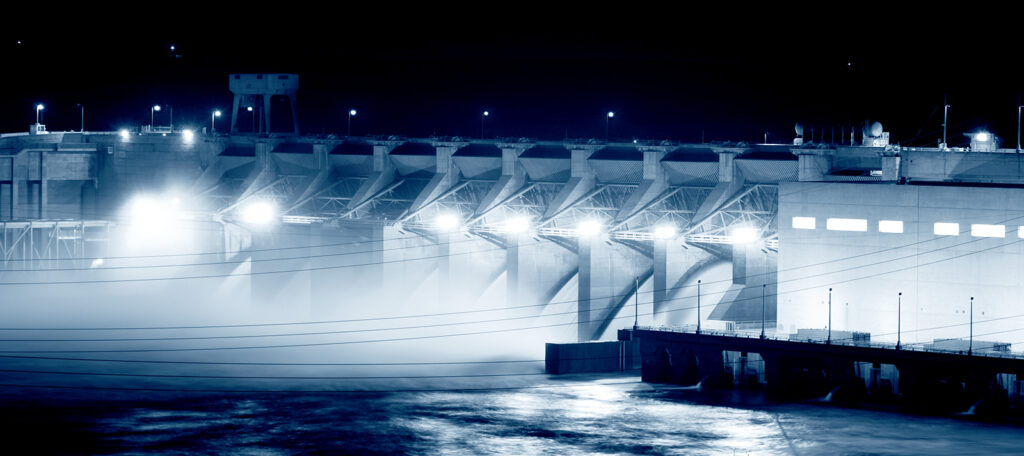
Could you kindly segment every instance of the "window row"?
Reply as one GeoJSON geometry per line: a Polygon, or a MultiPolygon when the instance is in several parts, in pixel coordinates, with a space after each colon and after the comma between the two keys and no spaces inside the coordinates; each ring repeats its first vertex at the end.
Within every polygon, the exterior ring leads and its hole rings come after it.
{"type": "MultiPolygon", "coordinates": [[[[868,221],[864,219],[826,218],[826,229],[832,231],[845,231],[866,232],[868,228],[868,221]]],[[[970,236],[1004,238],[1006,235],[1006,225],[980,224],[970,224],[970,236]]],[[[934,235],[951,236],[959,236],[961,232],[959,223],[937,222],[932,226],[934,235]]],[[[878,220],[878,233],[904,233],[903,221],[893,220],[878,220]]],[[[816,229],[816,217],[792,217],[792,228],[797,229],[812,230],[816,229]]],[[[1024,226],[1019,226],[1017,231],[1020,238],[1024,238],[1024,226]]]]}

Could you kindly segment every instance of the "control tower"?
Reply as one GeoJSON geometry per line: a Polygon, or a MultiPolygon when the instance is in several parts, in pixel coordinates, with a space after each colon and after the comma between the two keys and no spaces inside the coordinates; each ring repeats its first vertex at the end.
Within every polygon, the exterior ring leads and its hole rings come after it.
{"type": "Polygon", "coordinates": [[[270,133],[274,131],[272,127],[271,103],[272,97],[287,97],[291,112],[292,127],[291,134],[299,134],[299,130],[296,105],[296,93],[298,89],[298,74],[230,74],[229,79],[229,87],[234,96],[231,126],[231,133],[237,133],[239,116],[244,119],[251,116],[252,132],[257,133],[270,133]],[[240,113],[240,109],[246,113],[240,113]]]}

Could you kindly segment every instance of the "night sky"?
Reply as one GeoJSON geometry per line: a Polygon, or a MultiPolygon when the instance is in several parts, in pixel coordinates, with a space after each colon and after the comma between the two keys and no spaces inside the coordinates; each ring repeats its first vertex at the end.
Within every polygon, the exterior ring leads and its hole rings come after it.
{"type": "Polygon", "coordinates": [[[757,11],[733,18],[724,11],[691,11],[683,15],[661,11],[581,13],[515,11],[506,4],[493,10],[471,12],[474,21],[459,20],[456,12],[421,10],[393,17],[382,11],[354,11],[325,18],[303,8],[302,15],[268,19],[266,27],[256,26],[254,16],[235,20],[216,14],[180,25],[171,17],[152,24],[147,16],[132,25],[104,26],[95,21],[50,23],[37,29],[23,24],[0,31],[4,89],[0,95],[0,132],[24,131],[34,120],[34,104],[45,103],[44,122],[50,130],[78,129],[78,102],[85,105],[87,130],[109,130],[148,123],[151,104],[173,104],[176,125],[208,126],[212,109],[230,110],[229,72],[287,72],[300,74],[300,124],[304,134],[344,133],[347,109],[358,109],[352,134],[451,135],[478,137],[482,110],[491,111],[484,135],[546,139],[604,138],[606,111],[617,112],[610,126],[612,139],[700,141],[702,130],[707,140],[761,141],[766,130],[770,141],[791,141],[795,121],[839,135],[841,127],[879,120],[902,145],[935,145],[941,135],[942,99],[949,95],[951,146],[968,142],[961,133],[985,128],[998,134],[1010,148],[1015,144],[1018,96],[1024,88],[1019,40],[1010,16],[990,11],[975,19],[951,11],[897,17],[883,10],[838,13],[757,11]]]}

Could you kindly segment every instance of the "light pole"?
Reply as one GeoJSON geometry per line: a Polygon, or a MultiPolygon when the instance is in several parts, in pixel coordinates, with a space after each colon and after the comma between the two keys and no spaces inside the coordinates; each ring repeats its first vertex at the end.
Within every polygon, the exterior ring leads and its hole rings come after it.
{"type": "Polygon", "coordinates": [[[635,319],[633,328],[635,331],[638,327],[638,300],[639,278],[635,276],[635,287],[634,291],[635,303],[635,319]]]}
{"type": "Polygon", "coordinates": [[[942,148],[945,149],[947,148],[946,143],[947,145],[947,133],[948,113],[948,109],[950,105],[944,103],[944,110],[943,131],[943,135],[942,148]]]}
{"type": "Polygon", "coordinates": [[[901,347],[901,302],[902,292],[898,292],[898,324],[897,337],[896,350],[899,350],[901,347]]]}
{"type": "Polygon", "coordinates": [[[357,111],[354,109],[350,109],[348,112],[347,132],[347,136],[351,136],[351,121],[352,117],[356,115],[357,111]]]}
{"type": "Polygon", "coordinates": [[[610,125],[610,120],[614,117],[615,113],[613,111],[609,111],[606,116],[606,143],[609,139],[610,125]]]}
{"type": "Polygon", "coordinates": [[[160,105],[153,105],[151,108],[151,121],[150,128],[152,129],[155,123],[155,112],[162,110],[160,105]]]}
{"type": "Polygon", "coordinates": [[[248,112],[252,113],[251,118],[251,131],[256,134],[255,127],[255,115],[254,111],[253,106],[248,106],[247,109],[248,112]]]}
{"type": "Polygon", "coordinates": [[[700,290],[701,280],[697,280],[697,328],[696,333],[700,335],[701,327],[701,322],[700,303],[701,295],[700,290]]]}
{"type": "Polygon", "coordinates": [[[1020,153],[1021,149],[1021,111],[1024,105],[1018,105],[1018,114],[1017,149],[1017,153],[1020,153]]]}
{"type": "Polygon", "coordinates": [[[826,343],[829,344],[831,343],[831,302],[832,288],[829,288],[828,307],[828,328],[827,339],[826,343]]]}
{"type": "Polygon", "coordinates": [[[974,298],[973,295],[970,299],[970,322],[969,327],[970,325],[969,343],[968,356],[972,356],[973,340],[973,304],[974,298]]]}
{"type": "Polygon", "coordinates": [[[43,104],[37,104],[36,107],[36,125],[40,124],[41,115],[41,111],[45,108],[43,104]]]}
{"type": "Polygon", "coordinates": [[[484,122],[487,117],[489,117],[489,111],[486,110],[482,112],[481,119],[481,131],[480,138],[483,139],[484,137],[484,122]]]}
{"type": "Polygon", "coordinates": [[[760,336],[761,339],[765,339],[765,300],[766,284],[762,284],[762,328],[760,336]]]}
{"type": "Polygon", "coordinates": [[[76,104],[76,106],[80,108],[80,131],[84,133],[84,105],[82,104],[76,104]]]}
{"type": "Polygon", "coordinates": [[[212,112],[211,117],[211,133],[215,132],[215,121],[216,117],[220,117],[222,114],[221,110],[216,110],[212,112]]]}
{"type": "Polygon", "coordinates": [[[764,134],[764,144],[767,144],[767,138],[768,134],[767,130],[764,134]]]}

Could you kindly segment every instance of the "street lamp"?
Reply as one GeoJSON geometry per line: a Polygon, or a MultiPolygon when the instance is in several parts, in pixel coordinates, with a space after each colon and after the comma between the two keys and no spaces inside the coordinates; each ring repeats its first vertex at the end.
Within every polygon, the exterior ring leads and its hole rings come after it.
{"type": "Polygon", "coordinates": [[[151,127],[151,130],[155,123],[155,112],[157,112],[161,110],[161,106],[159,105],[153,105],[151,108],[151,120],[150,129],[151,127]]]}
{"type": "Polygon", "coordinates": [[[760,339],[765,339],[765,314],[766,316],[765,307],[765,302],[766,284],[762,284],[762,328],[760,336],[760,339]]]}
{"type": "Polygon", "coordinates": [[[828,307],[828,331],[826,344],[831,344],[831,308],[832,288],[829,288],[828,307]]]}
{"type": "Polygon", "coordinates": [[[221,110],[216,110],[212,112],[211,117],[211,133],[215,132],[215,121],[216,117],[220,117],[222,114],[221,110]]]}
{"type": "Polygon", "coordinates": [[[351,136],[351,121],[352,117],[356,115],[358,110],[354,109],[350,109],[348,112],[348,123],[347,136],[351,136]]]}
{"type": "Polygon", "coordinates": [[[255,115],[254,111],[253,106],[248,106],[247,109],[248,112],[252,113],[251,118],[251,130],[254,134],[255,132],[255,115]]]}
{"type": "Polygon", "coordinates": [[[899,350],[901,347],[901,302],[902,292],[898,292],[898,322],[897,337],[896,350],[899,350]]]}
{"type": "Polygon", "coordinates": [[[41,112],[44,108],[44,104],[37,104],[36,107],[36,124],[40,124],[41,112]]]}
{"type": "Polygon", "coordinates": [[[970,329],[969,338],[969,343],[968,356],[972,356],[973,338],[973,303],[974,299],[973,295],[970,299],[970,321],[969,325],[970,329]]]}
{"type": "Polygon", "coordinates": [[[608,141],[609,137],[610,125],[610,121],[615,115],[614,111],[609,111],[606,116],[606,141],[608,141]]]}
{"type": "Polygon", "coordinates": [[[1024,105],[1018,105],[1018,120],[1017,143],[1017,153],[1020,153],[1021,149],[1021,109],[1024,108],[1024,105]]]}
{"type": "Polygon", "coordinates": [[[481,119],[481,132],[480,136],[482,140],[484,137],[484,122],[487,117],[489,117],[489,111],[486,110],[482,112],[481,119]]]}
{"type": "Polygon", "coordinates": [[[700,334],[701,328],[701,314],[700,309],[701,291],[700,293],[701,280],[697,280],[697,327],[696,334],[700,334]]]}

